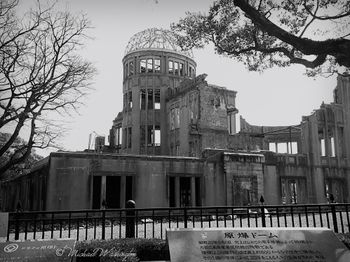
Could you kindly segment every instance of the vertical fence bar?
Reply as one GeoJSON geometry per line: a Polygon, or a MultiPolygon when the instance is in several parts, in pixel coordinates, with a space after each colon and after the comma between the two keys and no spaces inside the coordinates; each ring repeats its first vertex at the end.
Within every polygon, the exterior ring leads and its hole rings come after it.
{"type": "Polygon", "coordinates": [[[71,236],[71,212],[69,212],[68,221],[68,238],[72,237],[71,236]]]}
{"type": "Polygon", "coordinates": [[[261,217],[262,227],[266,227],[266,223],[265,210],[264,206],[262,206],[261,209],[261,217]]]}
{"type": "Polygon", "coordinates": [[[134,212],[134,229],[136,230],[135,233],[136,231],[135,237],[138,238],[138,222],[136,221],[140,220],[138,218],[139,215],[137,214],[139,214],[137,210],[134,212]]]}
{"type": "Polygon", "coordinates": [[[200,208],[200,218],[201,228],[203,228],[203,213],[202,215],[203,210],[201,206],[200,208]]]}
{"type": "Polygon", "coordinates": [[[94,217],[94,235],[93,239],[96,239],[96,233],[97,235],[96,229],[97,231],[96,217],[94,217]]]}
{"type": "Polygon", "coordinates": [[[154,214],[154,208],[152,211],[152,235],[153,239],[155,236],[155,232],[154,217],[155,217],[154,214]]]}
{"type": "Polygon", "coordinates": [[[16,212],[15,215],[15,240],[18,240],[19,238],[20,225],[19,224],[19,212],[16,212]]]}
{"type": "Polygon", "coordinates": [[[284,223],[285,227],[288,227],[287,216],[286,212],[284,210],[283,215],[284,219],[284,223]]]}
{"type": "Polygon", "coordinates": [[[171,209],[168,209],[168,227],[171,228],[171,209]]]}
{"type": "Polygon", "coordinates": [[[309,227],[309,222],[308,213],[307,206],[304,206],[305,215],[306,219],[307,227],[309,227]]]}
{"type": "Polygon", "coordinates": [[[77,236],[76,238],[78,242],[79,240],[79,230],[80,232],[79,227],[80,227],[79,218],[77,218],[76,221],[76,229],[77,227],[76,231],[77,229],[77,235],[76,233],[77,236]]]}
{"type": "Polygon", "coordinates": [[[347,220],[347,227],[349,233],[350,231],[350,227],[349,214],[348,205],[346,205],[345,208],[347,220]]]}
{"type": "Polygon", "coordinates": [[[121,234],[122,228],[122,212],[120,209],[119,214],[119,239],[123,238],[122,237],[122,232],[121,234]]]}
{"type": "Polygon", "coordinates": [[[321,227],[323,227],[323,218],[322,213],[321,206],[318,206],[319,215],[321,227]]]}
{"type": "Polygon", "coordinates": [[[87,240],[88,234],[88,212],[86,212],[85,219],[85,240],[87,240]]]}
{"type": "Polygon", "coordinates": [[[33,233],[33,239],[37,238],[36,237],[36,225],[37,215],[35,214],[34,218],[33,233]]]}
{"type": "Polygon", "coordinates": [[[192,217],[192,227],[195,228],[195,214],[193,214],[192,217]]]}
{"type": "Polygon", "coordinates": [[[52,211],[51,218],[51,240],[53,238],[54,230],[54,214],[52,211]]]}
{"type": "Polygon", "coordinates": [[[105,229],[106,215],[106,211],[104,210],[102,210],[102,219],[101,223],[102,231],[102,237],[101,235],[102,240],[105,240],[105,229]]]}
{"type": "Polygon", "coordinates": [[[111,239],[113,239],[113,233],[114,235],[113,230],[114,224],[113,226],[114,222],[113,218],[110,219],[111,231],[110,230],[111,234],[110,232],[111,236],[111,239]]]}
{"type": "Polygon", "coordinates": [[[7,235],[7,241],[9,241],[10,235],[10,228],[11,224],[10,223],[10,219],[8,222],[7,235]]]}
{"type": "Polygon", "coordinates": [[[331,228],[330,225],[329,215],[329,211],[327,209],[326,213],[327,227],[330,228],[331,228]]]}
{"type": "Polygon", "coordinates": [[[45,237],[45,218],[46,217],[42,218],[42,239],[46,238],[45,237]]]}
{"type": "Polygon", "coordinates": [[[335,206],[334,204],[330,204],[332,216],[333,224],[334,232],[337,233],[338,233],[339,230],[338,229],[337,219],[335,206]]]}
{"type": "Polygon", "coordinates": [[[125,227],[126,233],[126,238],[135,238],[135,209],[136,203],[132,200],[128,200],[126,204],[126,210],[127,208],[126,215],[126,229],[125,227]]]}
{"type": "Polygon", "coordinates": [[[28,222],[26,219],[25,224],[25,240],[27,240],[28,228],[28,222]]]}
{"type": "Polygon", "coordinates": [[[188,220],[187,213],[187,208],[185,205],[184,210],[184,228],[187,228],[187,218],[188,220]]]}
{"type": "Polygon", "coordinates": [[[340,211],[339,216],[340,214],[340,219],[341,225],[342,233],[344,233],[344,227],[343,218],[342,211],[340,211]]]}
{"type": "Polygon", "coordinates": [[[60,220],[59,218],[59,237],[62,238],[63,224],[61,223],[63,223],[61,218],[60,220]]]}
{"type": "Polygon", "coordinates": [[[147,224],[146,226],[147,222],[146,218],[143,219],[144,227],[144,238],[146,238],[147,233],[146,235],[147,230],[146,232],[147,228],[147,224]]]}

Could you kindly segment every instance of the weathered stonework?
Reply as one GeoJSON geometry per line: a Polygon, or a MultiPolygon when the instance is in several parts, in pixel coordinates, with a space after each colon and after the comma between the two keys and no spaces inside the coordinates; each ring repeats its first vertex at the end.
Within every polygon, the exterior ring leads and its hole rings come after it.
{"type": "Polygon", "coordinates": [[[1,183],[1,210],[13,210],[19,201],[26,210],[52,210],[100,208],[104,200],[109,208],[123,208],[127,200],[134,199],[138,207],[222,206],[257,205],[262,195],[266,204],[281,204],[326,203],[332,195],[336,202],[350,202],[350,101],[350,76],[339,76],[337,85],[334,91],[334,102],[322,105],[309,116],[304,116],[300,124],[289,126],[255,126],[240,117],[240,131],[237,125],[236,91],[206,83],[206,74],[195,76],[196,63],[191,56],[176,49],[150,47],[138,49],[134,41],[123,59],[123,111],[114,119],[109,138],[109,146],[102,146],[97,151],[51,153],[49,157],[37,164],[30,174],[1,183]]]}

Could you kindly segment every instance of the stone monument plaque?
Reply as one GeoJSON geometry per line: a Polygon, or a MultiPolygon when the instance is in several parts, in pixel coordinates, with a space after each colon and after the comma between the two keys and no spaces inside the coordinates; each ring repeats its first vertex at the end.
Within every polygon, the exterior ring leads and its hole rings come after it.
{"type": "Polygon", "coordinates": [[[188,261],[193,262],[237,262],[313,262],[350,262],[350,251],[336,236],[331,230],[324,228],[212,228],[210,229],[168,229],[167,236],[169,246],[171,262],[184,262],[188,261]]]}
{"type": "Polygon", "coordinates": [[[48,262],[46,261],[55,262],[60,262],[71,261],[70,251],[74,249],[75,243],[75,239],[65,239],[55,240],[51,239],[49,240],[37,240],[17,241],[13,241],[0,243],[0,262],[48,262]]]}

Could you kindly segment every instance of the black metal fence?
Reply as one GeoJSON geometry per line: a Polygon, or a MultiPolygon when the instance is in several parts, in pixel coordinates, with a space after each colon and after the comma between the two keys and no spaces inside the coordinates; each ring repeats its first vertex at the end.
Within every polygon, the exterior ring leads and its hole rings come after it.
{"type": "Polygon", "coordinates": [[[304,205],[260,206],[236,207],[238,206],[170,208],[139,208],[95,210],[62,211],[48,212],[25,212],[9,214],[8,240],[19,239],[75,238],[79,240],[122,238],[126,237],[147,238],[166,238],[166,228],[200,228],[223,227],[327,227],[338,233],[349,233],[350,221],[350,216],[349,212],[350,204],[341,204],[304,205]]]}

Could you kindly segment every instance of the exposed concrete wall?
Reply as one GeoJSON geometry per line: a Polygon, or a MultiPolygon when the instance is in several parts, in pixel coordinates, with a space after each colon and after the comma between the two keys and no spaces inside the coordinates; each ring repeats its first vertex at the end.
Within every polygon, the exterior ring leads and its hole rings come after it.
{"type": "Polygon", "coordinates": [[[280,184],[280,180],[278,175],[277,173],[276,166],[272,165],[265,165],[264,168],[264,174],[263,179],[264,183],[264,191],[263,195],[265,200],[265,204],[270,205],[276,205],[281,204],[280,184]]]}
{"type": "MultiPolygon", "coordinates": [[[[82,154],[56,153],[51,156],[48,186],[48,191],[47,210],[78,209],[88,209],[92,207],[92,176],[99,176],[105,177],[116,176],[133,176],[133,190],[132,194],[138,208],[149,207],[169,207],[169,176],[192,177],[202,177],[203,171],[202,166],[202,162],[197,159],[176,159],[159,157],[153,158],[138,156],[108,155],[90,154],[82,154]]],[[[125,184],[121,184],[120,188],[115,190],[122,192],[120,194],[121,207],[124,207],[125,201],[125,184]]],[[[103,179],[101,184],[105,184],[105,179],[103,179]]]]}
{"type": "Polygon", "coordinates": [[[238,156],[226,155],[224,157],[224,162],[226,174],[226,181],[227,203],[230,205],[236,205],[238,206],[250,204],[258,204],[259,202],[260,196],[264,194],[263,189],[264,189],[263,170],[263,156],[246,156],[242,157],[238,156]]]}
{"type": "Polygon", "coordinates": [[[155,155],[169,155],[168,138],[168,128],[166,104],[166,100],[168,88],[173,89],[177,88],[181,80],[188,78],[186,73],[189,66],[196,67],[195,61],[188,57],[171,51],[161,50],[144,49],[127,54],[123,59],[124,69],[123,94],[124,99],[123,118],[122,123],[124,140],[121,152],[125,153],[155,155]],[[140,72],[140,63],[141,59],[151,59],[155,58],[160,59],[160,72],[140,72]],[[147,141],[147,126],[160,126],[161,136],[161,142],[160,147],[151,145],[152,141],[147,141]],[[153,90],[153,96],[156,90],[160,90],[160,109],[148,108],[147,93],[148,89],[153,90]],[[169,61],[181,62],[184,66],[182,75],[169,74],[169,61]],[[140,98],[141,90],[146,90],[146,105],[143,110],[140,106],[140,98]],[[128,145],[125,132],[126,128],[131,128],[131,149],[128,145]],[[141,126],[145,127],[146,144],[141,143],[141,126]],[[134,69],[133,74],[129,74],[126,70],[131,61],[134,69]],[[132,97],[132,109],[128,108],[128,96],[131,91],[132,97]]]}
{"type": "Polygon", "coordinates": [[[92,193],[90,183],[91,183],[91,179],[89,175],[89,160],[82,158],[58,157],[53,156],[50,160],[49,174],[47,184],[47,195],[46,210],[62,210],[85,209],[91,208],[90,202],[92,193]]]}

